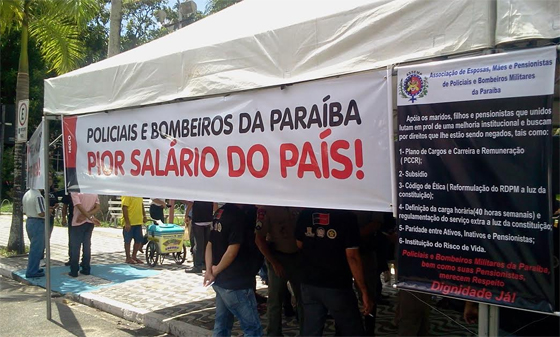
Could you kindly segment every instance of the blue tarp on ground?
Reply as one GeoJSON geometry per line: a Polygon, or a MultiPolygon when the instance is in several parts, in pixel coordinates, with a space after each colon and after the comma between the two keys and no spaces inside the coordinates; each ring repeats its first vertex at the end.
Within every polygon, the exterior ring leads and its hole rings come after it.
{"type": "MultiPolygon", "coordinates": [[[[108,264],[104,265],[91,265],[91,274],[86,276],[81,274],[76,278],[68,276],[69,267],[63,266],[51,267],[51,290],[62,294],[71,293],[75,294],[93,291],[105,287],[128,281],[157,275],[159,271],[152,270],[133,266],[126,264],[108,264]]],[[[35,285],[46,288],[46,277],[34,278],[25,278],[25,269],[14,272],[15,274],[35,285]]]]}

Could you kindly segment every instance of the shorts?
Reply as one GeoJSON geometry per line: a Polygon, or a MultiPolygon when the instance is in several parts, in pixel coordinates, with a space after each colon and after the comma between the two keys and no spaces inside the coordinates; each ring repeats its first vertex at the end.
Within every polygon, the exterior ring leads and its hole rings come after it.
{"type": "Polygon", "coordinates": [[[134,237],[134,239],[135,244],[142,244],[143,240],[142,227],[142,225],[132,225],[130,231],[127,232],[123,227],[123,235],[125,244],[127,244],[131,243],[131,242],[134,237]]]}

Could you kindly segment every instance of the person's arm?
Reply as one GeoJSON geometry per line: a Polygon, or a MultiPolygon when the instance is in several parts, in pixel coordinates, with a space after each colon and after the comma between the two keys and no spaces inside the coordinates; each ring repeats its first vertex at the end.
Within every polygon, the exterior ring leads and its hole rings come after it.
{"type": "Polygon", "coordinates": [[[128,232],[129,230],[130,232],[131,227],[128,210],[128,206],[123,205],[122,208],[123,217],[125,225],[124,229],[128,232]]]}
{"type": "Polygon", "coordinates": [[[285,272],[283,267],[277,259],[273,255],[268,245],[264,236],[256,232],[255,238],[255,242],[257,246],[266,259],[270,262],[273,267],[275,274],[283,279],[285,276],[285,272]]]}
{"type": "Polygon", "coordinates": [[[298,240],[296,240],[296,242],[298,249],[301,249],[299,250],[303,249],[303,242],[298,240]]]}
{"type": "Polygon", "coordinates": [[[81,205],[83,204],[77,204],[76,207],[78,209],[82,216],[91,221],[95,220],[94,219],[94,215],[100,210],[100,205],[96,203],[94,207],[90,210],[88,211],[81,205]]]}
{"type": "Polygon", "coordinates": [[[361,258],[359,254],[359,250],[356,248],[346,248],[346,255],[349,266],[355,281],[362,294],[363,306],[363,314],[366,315],[370,314],[373,308],[373,301],[369,297],[365,283],[363,274],[361,258]]]}
{"type": "Polygon", "coordinates": [[[148,219],[146,216],[145,209],[143,201],[142,202],[141,206],[143,218],[143,223],[145,223],[149,220],[148,219]]]}
{"type": "Polygon", "coordinates": [[[213,206],[213,215],[219,208],[219,207],[218,203],[215,203],[214,201],[213,206]]]}
{"type": "Polygon", "coordinates": [[[192,208],[193,203],[191,201],[187,201],[186,204],[186,208],[184,216],[184,223],[185,227],[190,227],[190,221],[191,223],[189,216],[190,211],[192,208]]]}
{"type": "Polygon", "coordinates": [[[206,286],[210,285],[215,279],[215,277],[212,272],[212,243],[208,241],[206,248],[205,255],[206,271],[204,277],[203,285],[206,286]]]}
{"type": "Polygon", "coordinates": [[[212,273],[215,277],[224,270],[228,267],[229,267],[236,257],[237,256],[240,249],[241,244],[230,244],[226,250],[226,251],[222,257],[218,265],[214,266],[211,267],[212,273]]]}

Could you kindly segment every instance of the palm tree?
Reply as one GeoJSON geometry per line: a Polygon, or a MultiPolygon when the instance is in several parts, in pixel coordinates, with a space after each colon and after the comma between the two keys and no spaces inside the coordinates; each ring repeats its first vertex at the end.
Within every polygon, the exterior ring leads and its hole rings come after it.
{"type": "MultiPolygon", "coordinates": [[[[80,38],[80,29],[86,27],[87,22],[92,19],[99,10],[99,1],[95,0],[0,0],[0,35],[11,30],[21,30],[20,53],[16,89],[16,103],[29,98],[29,76],[28,45],[30,36],[38,44],[41,55],[51,71],[61,74],[76,68],[83,55],[83,44],[80,38]]],[[[24,143],[17,143],[14,148],[14,179],[12,224],[7,249],[11,251],[17,251],[23,254],[23,216],[21,200],[23,193],[22,179],[23,169],[24,143]]]]}

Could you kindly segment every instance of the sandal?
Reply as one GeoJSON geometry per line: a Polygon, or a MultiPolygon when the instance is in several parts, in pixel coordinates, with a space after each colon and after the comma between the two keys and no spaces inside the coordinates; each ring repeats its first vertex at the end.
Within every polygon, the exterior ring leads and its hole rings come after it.
{"type": "Polygon", "coordinates": [[[137,264],[137,262],[131,258],[129,259],[127,259],[126,262],[128,264],[137,264]]]}
{"type": "Polygon", "coordinates": [[[133,259],[136,263],[137,264],[143,264],[145,263],[141,260],[137,258],[133,258],[133,259]]]}

